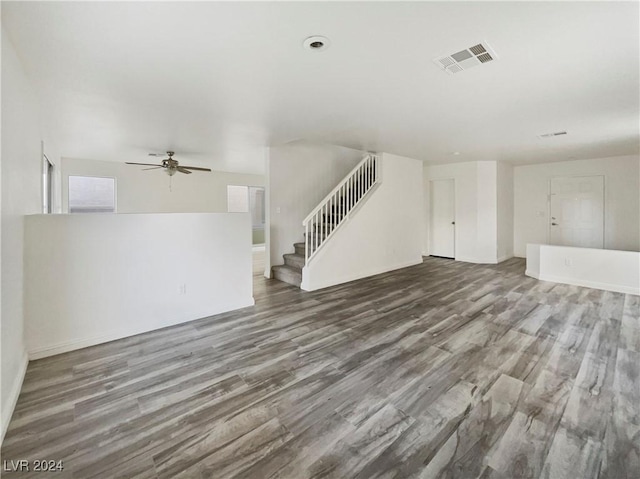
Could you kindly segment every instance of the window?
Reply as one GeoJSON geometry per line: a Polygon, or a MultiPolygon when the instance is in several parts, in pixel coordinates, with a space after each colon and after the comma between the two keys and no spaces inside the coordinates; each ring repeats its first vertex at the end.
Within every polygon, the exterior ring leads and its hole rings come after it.
{"type": "Polygon", "coordinates": [[[69,205],[69,213],[115,213],[115,178],[101,177],[69,176],[69,191],[68,195],[69,205]]]}
{"type": "Polygon", "coordinates": [[[265,220],[265,191],[263,187],[240,186],[228,185],[227,188],[228,212],[251,212],[252,224],[254,228],[264,228],[265,220]]]}

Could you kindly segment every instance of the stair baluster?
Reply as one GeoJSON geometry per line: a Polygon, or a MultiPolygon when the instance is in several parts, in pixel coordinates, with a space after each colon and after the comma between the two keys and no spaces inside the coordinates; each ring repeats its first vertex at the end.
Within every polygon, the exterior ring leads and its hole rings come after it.
{"type": "Polygon", "coordinates": [[[352,210],[361,202],[374,185],[380,181],[379,174],[379,158],[374,155],[368,155],[332,190],[307,217],[303,222],[305,229],[305,265],[309,261],[349,215],[352,210]]]}
{"type": "Polygon", "coordinates": [[[295,253],[284,255],[285,265],[273,266],[274,277],[283,281],[299,286],[302,280],[302,269],[314,256],[325,243],[363,200],[376,184],[381,181],[380,175],[379,158],[375,155],[367,155],[312,211],[303,222],[305,239],[303,243],[294,244],[295,253]]]}

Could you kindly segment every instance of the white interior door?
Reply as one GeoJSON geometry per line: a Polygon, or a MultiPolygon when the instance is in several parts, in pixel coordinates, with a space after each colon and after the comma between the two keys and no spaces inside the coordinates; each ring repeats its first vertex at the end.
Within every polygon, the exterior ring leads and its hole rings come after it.
{"type": "Polygon", "coordinates": [[[604,248],[604,176],[586,176],[584,177],[566,177],[552,178],[550,186],[550,210],[549,243],[555,245],[597,248],[604,248]]]}
{"type": "Polygon", "coordinates": [[[452,258],[455,258],[455,187],[453,178],[443,180],[432,180],[430,184],[431,199],[430,244],[430,255],[452,258]]]}

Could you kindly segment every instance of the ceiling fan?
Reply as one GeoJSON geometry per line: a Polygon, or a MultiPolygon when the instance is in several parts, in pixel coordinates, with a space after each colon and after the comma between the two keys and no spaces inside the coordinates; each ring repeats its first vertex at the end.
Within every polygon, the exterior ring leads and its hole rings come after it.
{"type": "MultiPolygon", "coordinates": [[[[163,159],[161,165],[144,163],[125,162],[126,164],[147,166],[151,166],[151,168],[146,168],[142,171],[163,168],[169,176],[173,176],[177,172],[188,174],[193,172],[189,170],[200,171],[212,171],[211,169],[198,167],[186,166],[181,166],[178,161],[173,159],[174,151],[167,151],[166,154],[167,158],[163,159]]],[[[163,154],[153,153],[149,153],[149,156],[159,157],[166,156],[163,154]]]]}

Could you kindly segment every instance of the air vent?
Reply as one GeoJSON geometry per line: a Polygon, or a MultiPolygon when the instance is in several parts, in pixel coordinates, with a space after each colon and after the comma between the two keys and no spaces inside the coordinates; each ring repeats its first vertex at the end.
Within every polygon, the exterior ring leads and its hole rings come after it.
{"type": "Polygon", "coordinates": [[[479,44],[470,48],[469,49],[473,54],[478,55],[479,55],[486,52],[486,50],[482,44],[479,44]]]}
{"type": "Polygon", "coordinates": [[[433,60],[441,69],[450,74],[454,74],[485,63],[498,59],[497,55],[485,41],[478,44],[451,54],[446,56],[439,57],[433,60]]]}
{"type": "Polygon", "coordinates": [[[558,131],[560,132],[555,132],[543,134],[539,135],[539,138],[547,138],[560,136],[567,135],[567,132],[565,131],[558,131]]]}

